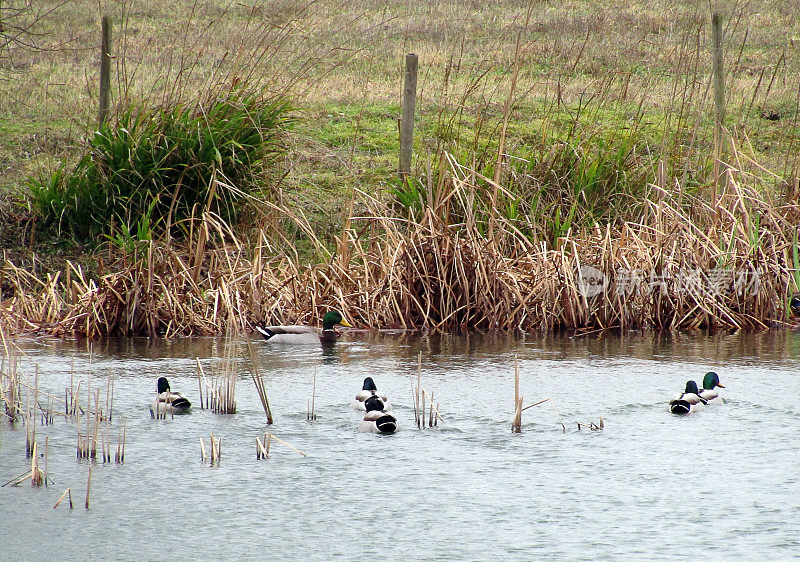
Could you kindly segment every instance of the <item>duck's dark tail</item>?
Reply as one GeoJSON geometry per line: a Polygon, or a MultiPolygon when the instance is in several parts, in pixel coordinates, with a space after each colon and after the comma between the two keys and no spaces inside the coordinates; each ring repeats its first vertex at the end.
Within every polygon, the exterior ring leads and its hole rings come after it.
{"type": "Polygon", "coordinates": [[[263,336],[265,340],[270,340],[268,339],[272,338],[275,334],[276,333],[266,328],[260,327],[261,326],[256,326],[256,330],[263,336]]]}
{"type": "Polygon", "coordinates": [[[180,397],[172,401],[173,411],[177,412],[180,411],[187,411],[190,409],[191,405],[190,401],[184,397],[180,397]]]}
{"type": "Polygon", "coordinates": [[[670,402],[670,409],[671,413],[678,415],[688,414],[691,409],[691,405],[687,400],[678,399],[670,402]]]}
{"type": "Polygon", "coordinates": [[[375,423],[378,430],[381,434],[393,434],[397,429],[397,422],[393,415],[386,414],[378,418],[375,423]]]}

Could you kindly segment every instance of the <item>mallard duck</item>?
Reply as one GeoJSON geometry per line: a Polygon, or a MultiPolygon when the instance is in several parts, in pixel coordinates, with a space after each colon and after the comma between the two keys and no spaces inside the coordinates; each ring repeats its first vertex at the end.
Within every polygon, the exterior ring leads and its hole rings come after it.
{"type": "Polygon", "coordinates": [[[360,422],[359,429],[362,431],[383,434],[392,434],[396,432],[397,428],[397,420],[395,416],[385,410],[383,402],[376,396],[372,396],[365,401],[365,406],[366,412],[362,422],[360,422]]]}
{"type": "Polygon", "coordinates": [[[190,409],[191,405],[190,401],[179,393],[171,391],[169,383],[166,377],[159,377],[157,381],[157,397],[155,403],[150,406],[152,415],[179,414],[187,413],[190,409]]]}
{"type": "Polygon", "coordinates": [[[699,393],[700,398],[704,400],[709,404],[720,404],[724,402],[722,398],[715,389],[715,387],[724,388],[724,385],[720,384],[718,375],[714,372],[708,372],[704,377],[702,385],[702,388],[699,393]]]}
{"type": "Polygon", "coordinates": [[[338,311],[332,310],[325,314],[323,318],[323,327],[321,332],[314,327],[298,325],[256,327],[256,330],[268,341],[272,343],[299,344],[331,344],[335,342],[337,338],[337,334],[333,326],[338,324],[349,327],[352,326],[344,320],[342,316],[338,311]]]}
{"type": "Polygon", "coordinates": [[[691,380],[686,383],[685,391],[681,394],[677,396],[669,402],[669,408],[671,413],[676,414],[688,414],[703,410],[706,401],[700,397],[698,387],[695,381],[691,380]]]}
{"type": "Polygon", "coordinates": [[[365,403],[366,400],[373,396],[377,396],[383,403],[383,409],[387,411],[391,410],[391,406],[386,395],[378,392],[375,383],[371,377],[365,378],[362,390],[355,397],[350,406],[352,409],[364,411],[366,410],[365,403]]]}

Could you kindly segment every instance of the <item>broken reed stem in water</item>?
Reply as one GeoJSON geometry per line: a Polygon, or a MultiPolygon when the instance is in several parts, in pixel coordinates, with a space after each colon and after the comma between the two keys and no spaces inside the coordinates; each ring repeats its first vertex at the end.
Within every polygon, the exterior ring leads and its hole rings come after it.
{"type": "Polygon", "coordinates": [[[103,437],[103,463],[111,462],[110,445],[110,438],[109,421],[107,416],[105,421],[103,437]]]}
{"type": "MultiPolygon", "coordinates": [[[[256,459],[259,460],[264,459],[268,459],[269,457],[267,449],[264,444],[258,436],[256,436],[256,459]]],[[[267,441],[267,436],[265,434],[264,441],[267,441]]]]}
{"type": "Polygon", "coordinates": [[[203,395],[202,382],[201,373],[202,375],[202,366],[199,360],[199,357],[196,357],[197,369],[197,375],[199,394],[200,404],[201,410],[204,409],[203,395]]]}
{"type": "Polygon", "coordinates": [[[18,486],[22,482],[32,477],[32,473],[28,468],[25,472],[13,478],[2,485],[3,488],[9,485],[18,486]]]}
{"type": "Polygon", "coordinates": [[[297,452],[303,456],[306,457],[307,455],[298,449],[284,441],[278,438],[272,434],[268,432],[269,437],[272,438],[288,447],[297,452]]]}
{"type": "Polygon", "coordinates": [[[118,465],[121,461],[121,456],[122,434],[122,426],[121,426],[117,429],[119,429],[118,434],[118,442],[116,451],[115,456],[115,461],[118,465]]]}
{"type": "Polygon", "coordinates": [[[48,472],[48,456],[49,436],[45,436],[45,442],[44,465],[44,474],[43,472],[44,482],[45,486],[47,486],[48,472]]]}
{"type": "MultiPolygon", "coordinates": [[[[435,413],[435,417],[433,417],[429,425],[438,425],[438,421],[444,421],[444,420],[440,413],[438,402],[434,407],[433,392],[429,395],[428,395],[431,413],[432,417],[435,413]]],[[[422,391],[423,395],[427,395],[427,391],[423,388],[422,391]]]]}
{"type": "MultiPolygon", "coordinates": [[[[210,466],[219,465],[221,458],[221,437],[216,438],[212,432],[210,435],[210,454],[208,458],[210,466]]],[[[201,460],[204,462],[206,458],[206,451],[203,437],[200,438],[201,452],[201,460]]]]}
{"type": "Polygon", "coordinates": [[[541,400],[529,405],[522,408],[522,411],[526,410],[533,407],[541,404],[550,400],[550,398],[546,398],[546,399],[541,400]]]}
{"type": "Polygon", "coordinates": [[[409,374],[410,386],[411,384],[412,400],[414,409],[415,423],[418,423],[418,412],[417,399],[414,386],[413,374],[409,374]]]}
{"type": "Polygon", "coordinates": [[[91,413],[91,379],[89,374],[89,378],[87,378],[87,397],[86,420],[86,428],[84,448],[84,454],[85,458],[89,458],[90,454],[90,445],[91,433],[90,429],[91,413]]]}
{"type": "Polygon", "coordinates": [[[31,475],[31,486],[36,487],[42,486],[43,482],[43,474],[39,467],[38,462],[37,445],[35,441],[32,450],[31,475]]]}
{"type": "Polygon", "coordinates": [[[422,393],[423,399],[426,395],[428,398],[428,408],[429,416],[428,427],[439,425],[439,421],[444,421],[444,419],[439,412],[439,404],[434,405],[433,400],[433,391],[428,395],[428,391],[423,388],[422,393]]]}
{"type": "Polygon", "coordinates": [[[523,400],[519,393],[519,372],[517,355],[515,353],[514,364],[514,371],[515,375],[514,388],[514,401],[515,405],[514,416],[512,424],[512,433],[521,433],[521,427],[522,423],[521,419],[523,408],[522,409],[523,400]]]}
{"type": "Polygon", "coordinates": [[[101,389],[97,388],[95,394],[95,418],[94,427],[92,435],[91,446],[91,457],[93,460],[96,459],[96,451],[98,439],[98,433],[100,425],[100,420],[99,393],[101,389]]]}
{"type": "Polygon", "coordinates": [[[67,488],[62,494],[58,500],[53,507],[55,510],[64,498],[65,496],[69,496],[69,505],[70,509],[73,509],[73,505],[71,495],[71,488],[67,488]]]}
{"type": "Polygon", "coordinates": [[[87,481],[87,485],[85,503],[85,509],[87,510],[89,509],[90,497],[91,480],[92,472],[92,466],[93,466],[90,462],[89,467],[89,472],[87,481]]]}
{"type": "Polygon", "coordinates": [[[586,427],[593,431],[599,431],[604,429],[604,421],[601,415],[600,419],[599,424],[595,424],[593,421],[588,424],[577,422],[577,427],[579,432],[583,427],[586,427]]]}
{"type": "Polygon", "coordinates": [[[307,417],[310,421],[316,420],[317,417],[315,413],[315,392],[317,369],[315,364],[312,382],[312,395],[310,403],[310,411],[307,417]]]}
{"type": "Polygon", "coordinates": [[[251,342],[248,340],[248,350],[250,357],[252,367],[251,376],[257,391],[267,418],[267,422],[270,426],[273,422],[273,419],[264,383],[263,378],[259,371],[254,348],[251,342]]]}
{"type": "Polygon", "coordinates": [[[417,424],[420,428],[420,424],[424,422],[423,418],[424,403],[422,402],[422,398],[420,394],[421,386],[421,372],[422,352],[420,351],[418,355],[417,383],[416,392],[416,402],[417,424]]]}
{"type": "Polygon", "coordinates": [[[523,397],[520,397],[517,401],[515,409],[514,419],[512,425],[512,433],[521,433],[521,416],[523,400],[523,397]]]}

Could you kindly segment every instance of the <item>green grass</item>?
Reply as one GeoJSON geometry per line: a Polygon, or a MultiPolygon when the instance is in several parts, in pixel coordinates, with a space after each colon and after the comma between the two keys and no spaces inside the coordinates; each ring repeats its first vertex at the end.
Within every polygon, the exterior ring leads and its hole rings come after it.
{"type": "MultiPolygon", "coordinates": [[[[599,3],[583,0],[537,5],[526,26],[526,2],[468,4],[447,0],[432,3],[338,2],[324,0],[309,7],[293,0],[259,0],[245,4],[215,0],[202,4],[141,0],[103,7],[115,20],[113,100],[119,113],[135,99],[153,108],[186,102],[199,92],[223,92],[237,82],[293,100],[297,125],[287,138],[287,156],[274,187],[307,211],[321,233],[335,230],[355,188],[384,195],[393,186],[399,146],[397,127],[403,55],[412,51],[421,55],[415,155],[416,174],[426,183],[429,156],[445,150],[489,173],[495,161],[504,109],[516,63],[520,68],[505,140],[506,151],[522,163],[518,173],[561,178],[555,184],[571,198],[556,205],[546,189],[535,204],[552,212],[553,232],[573,223],[607,218],[621,209],[598,203],[616,190],[633,190],[663,159],[668,177],[692,188],[708,184],[712,137],[711,96],[705,94],[710,72],[708,7],[689,0],[599,3]],[[521,45],[519,61],[513,57],[518,37],[521,45]],[[579,158],[571,162],[567,154],[577,151],[579,158]],[[616,178],[624,170],[624,188],[616,178]]],[[[97,3],[78,0],[59,6],[51,0],[32,0],[30,6],[44,14],[32,29],[30,46],[18,45],[0,52],[0,119],[0,191],[20,191],[29,177],[77,166],[81,138],[92,138],[97,100],[97,52],[100,14],[97,3]]],[[[719,7],[725,24],[729,127],[760,165],[788,178],[798,173],[798,100],[800,5],[772,0],[757,3],[738,0],[719,7]],[[776,122],[761,117],[771,112],[780,115],[776,122]]],[[[135,233],[136,225],[117,211],[115,219],[135,233]]],[[[526,205],[510,202],[508,214],[520,213],[526,205]]],[[[759,167],[743,162],[747,172],[764,177],[759,167]]],[[[526,198],[540,192],[521,185],[526,198]]],[[[768,177],[765,186],[781,184],[768,177]]]]}

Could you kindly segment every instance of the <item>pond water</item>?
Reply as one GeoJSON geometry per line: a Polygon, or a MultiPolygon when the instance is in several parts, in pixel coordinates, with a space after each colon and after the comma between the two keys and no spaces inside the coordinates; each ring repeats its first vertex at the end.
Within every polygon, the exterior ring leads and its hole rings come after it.
{"type": "MultiPolygon", "coordinates": [[[[800,556],[800,404],[800,334],[791,331],[724,335],[637,334],[609,337],[424,336],[405,333],[347,333],[331,351],[315,347],[280,347],[253,340],[275,418],[269,431],[307,454],[307,458],[274,441],[267,460],[255,459],[255,438],[267,429],[264,413],[243,359],[236,390],[237,414],[221,416],[199,408],[196,357],[209,372],[226,353],[223,340],[121,341],[87,344],[47,339],[18,339],[22,369],[30,374],[38,364],[40,389],[62,397],[71,375],[104,389],[109,372],[115,378],[113,444],[120,419],[128,423],[125,464],[93,464],[90,510],[83,509],[89,462],[76,459],[76,427],[61,415],[52,426],[37,426],[39,447],[49,435],[49,487],[32,489],[29,484],[0,488],[0,559],[118,558],[123,559],[189,558],[356,559],[379,556],[418,559],[555,558],[560,559],[673,558],[679,556],[790,558],[800,556]],[[359,416],[347,407],[367,375],[391,398],[401,429],[391,437],[358,432],[359,416]],[[719,373],[727,403],[683,418],[668,414],[666,403],[691,377],[699,381],[708,369],[719,373]],[[436,428],[419,430],[414,424],[410,377],[422,352],[422,386],[435,394],[444,421],[436,428]],[[161,374],[194,403],[192,414],[165,420],[151,420],[149,405],[161,374]],[[549,396],[553,400],[524,412],[522,433],[511,434],[516,356],[526,405],[549,396]],[[213,433],[222,438],[222,460],[217,468],[201,462],[199,439],[213,433]],[[316,422],[307,422],[306,412],[316,368],[316,422]],[[76,509],[53,504],[71,486],[76,509]],[[577,431],[577,423],[597,422],[603,416],[604,431],[577,431]]],[[[5,482],[26,470],[25,428],[4,423],[0,429],[0,480],[5,482]]]]}

